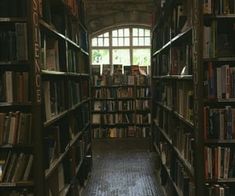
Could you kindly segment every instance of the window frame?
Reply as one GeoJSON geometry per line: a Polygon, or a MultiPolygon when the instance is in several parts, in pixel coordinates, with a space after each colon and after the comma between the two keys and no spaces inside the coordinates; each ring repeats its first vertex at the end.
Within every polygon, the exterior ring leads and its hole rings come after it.
{"type": "MultiPolygon", "coordinates": [[[[109,64],[113,64],[113,50],[118,49],[129,49],[130,51],[130,65],[134,65],[133,62],[133,53],[134,49],[149,49],[150,53],[150,57],[149,57],[151,60],[151,28],[148,26],[140,26],[132,25],[134,26],[129,26],[123,25],[125,26],[120,26],[107,29],[104,30],[94,34],[90,36],[90,41],[91,45],[90,46],[90,54],[92,54],[92,50],[108,49],[109,51],[109,64]],[[112,35],[112,31],[121,29],[125,29],[128,28],[129,30],[129,46],[113,46],[112,44],[112,40],[113,36],[112,35]],[[150,45],[148,46],[143,45],[141,46],[133,46],[133,37],[137,37],[136,36],[133,36],[133,30],[134,28],[141,29],[145,30],[149,30],[150,32],[150,37],[149,35],[150,41],[150,45]],[[92,40],[93,38],[97,38],[101,35],[106,34],[104,33],[108,33],[109,37],[109,46],[92,46],[92,40]]],[[[91,65],[93,65],[92,59],[92,55],[90,55],[91,65]]],[[[150,59],[150,64],[147,66],[151,66],[151,61],[150,59]]],[[[124,35],[120,37],[125,37],[124,35]]],[[[139,36],[138,37],[143,37],[141,36],[137,35],[139,36]]],[[[98,64],[93,64],[96,65],[98,64]]]]}

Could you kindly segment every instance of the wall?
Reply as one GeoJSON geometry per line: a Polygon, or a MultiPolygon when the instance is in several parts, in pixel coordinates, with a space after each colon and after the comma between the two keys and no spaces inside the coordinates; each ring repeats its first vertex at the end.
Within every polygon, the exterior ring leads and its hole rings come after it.
{"type": "Polygon", "coordinates": [[[112,26],[118,26],[124,24],[135,24],[152,26],[152,13],[155,9],[156,3],[154,3],[154,0],[84,0],[86,13],[86,23],[89,33],[92,34],[99,32],[99,31],[112,26]]]}

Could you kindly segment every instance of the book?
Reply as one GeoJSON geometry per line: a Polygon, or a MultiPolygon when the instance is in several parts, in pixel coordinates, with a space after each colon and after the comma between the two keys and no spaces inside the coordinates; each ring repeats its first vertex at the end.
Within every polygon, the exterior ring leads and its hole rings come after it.
{"type": "Polygon", "coordinates": [[[22,180],[26,181],[29,180],[30,174],[32,169],[34,156],[31,154],[30,153],[28,160],[27,165],[24,172],[22,180]]]}
{"type": "Polygon", "coordinates": [[[16,48],[17,60],[21,61],[24,60],[28,60],[28,43],[27,28],[27,24],[25,23],[15,23],[16,39],[16,48]]]}

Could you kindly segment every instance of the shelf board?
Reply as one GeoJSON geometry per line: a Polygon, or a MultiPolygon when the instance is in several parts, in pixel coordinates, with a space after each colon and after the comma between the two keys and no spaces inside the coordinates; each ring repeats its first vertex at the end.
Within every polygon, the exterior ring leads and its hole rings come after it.
{"type": "Polygon", "coordinates": [[[183,196],[182,190],[181,192],[178,187],[173,180],[170,174],[170,171],[165,164],[162,164],[163,167],[168,176],[168,178],[169,178],[171,182],[174,187],[175,191],[177,192],[177,196],[183,196]]]}
{"type": "Polygon", "coordinates": [[[61,191],[60,190],[59,195],[67,195],[67,193],[68,193],[71,186],[71,184],[66,184],[68,185],[65,185],[61,191]]]}
{"type": "Polygon", "coordinates": [[[50,70],[41,70],[41,74],[44,75],[60,76],[65,76],[68,74],[65,72],[50,70]]]}
{"type": "Polygon", "coordinates": [[[4,182],[0,183],[0,187],[30,187],[34,186],[34,183],[31,181],[20,181],[18,182],[11,182],[13,183],[9,182],[4,182]]]}
{"type": "Polygon", "coordinates": [[[159,156],[160,154],[160,150],[157,145],[155,141],[153,144],[154,148],[158,154],[159,156]]]}
{"type": "Polygon", "coordinates": [[[134,126],[137,124],[133,123],[122,123],[108,124],[94,123],[92,123],[92,126],[98,127],[96,126],[103,127],[121,127],[134,126]]]}
{"type": "Polygon", "coordinates": [[[225,179],[206,179],[205,182],[212,183],[235,183],[235,178],[229,178],[225,179]]]}
{"type": "Polygon", "coordinates": [[[50,119],[45,122],[44,123],[44,127],[47,127],[51,125],[60,119],[64,117],[66,116],[64,115],[68,115],[67,114],[69,111],[70,110],[66,110],[64,111],[59,114],[52,117],[50,118],[52,119],[50,119]]]}
{"type": "Polygon", "coordinates": [[[27,18],[25,17],[0,17],[0,21],[1,23],[6,22],[10,22],[14,23],[19,22],[25,22],[26,23],[27,22],[27,18]]]}
{"type": "Polygon", "coordinates": [[[0,148],[3,149],[7,149],[11,148],[9,149],[13,148],[20,149],[18,148],[23,149],[28,149],[26,150],[34,148],[34,145],[30,145],[18,144],[13,145],[11,144],[3,144],[5,145],[0,145],[0,148]]]}
{"type": "Polygon", "coordinates": [[[166,75],[162,76],[153,76],[153,79],[160,79],[158,80],[162,79],[175,80],[193,80],[193,76],[191,75],[166,75]]]}
{"type": "Polygon", "coordinates": [[[176,153],[178,158],[187,170],[189,174],[190,174],[193,179],[194,177],[194,171],[192,166],[181,154],[178,149],[174,146],[173,147],[173,148],[176,153]]]}
{"type": "Polygon", "coordinates": [[[203,16],[207,19],[235,19],[235,14],[220,15],[206,14],[203,16]]]}
{"type": "Polygon", "coordinates": [[[93,88],[112,88],[110,89],[115,88],[125,87],[126,88],[131,87],[135,87],[135,85],[121,84],[119,85],[107,85],[93,86],[93,88]]]}
{"type": "Polygon", "coordinates": [[[5,68],[5,67],[9,69],[10,67],[16,70],[19,70],[17,69],[28,71],[28,69],[30,62],[28,61],[0,61],[0,66],[1,68],[5,68]]]}
{"type": "Polygon", "coordinates": [[[181,33],[180,33],[174,37],[164,45],[158,50],[154,52],[152,56],[154,56],[160,53],[164,50],[168,48],[168,47],[181,39],[190,32],[192,32],[192,28],[188,28],[188,29],[181,33]]]}
{"type": "Polygon", "coordinates": [[[220,57],[208,58],[204,58],[203,61],[206,62],[213,61],[214,62],[219,61],[223,62],[224,61],[235,61],[235,57],[233,56],[229,57],[220,57]]]}
{"type": "Polygon", "coordinates": [[[175,111],[173,112],[178,118],[179,119],[183,122],[189,126],[193,128],[194,126],[194,124],[188,120],[183,117],[182,115],[175,111]]]}
{"type": "Polygon", "coordinates": [[[45,177],[46,179],[50,177],[50,176],[58,166],[68,153],[70,148],[69,147],[69,143],[66,147],[64,152],[56,159],[52,162],[50,166],[45,172],[45,177]]]}
{"type": "Polygon", "coordinates": [[[115,111],[106,111],[108,110],[104,111],[105,110],[101,111],[97,111],[93,110],[92,113],[98,113],[102,114],[106,113],[104,114],[112,113],[110,114],[115,113],[133,113],[136,111],[132,110],[127,110],[119,111],[121,110],[115,111]]]}
{"type": "Polygon", "coordinates": [[[58,32],[54,26],[41,19],[40,18],[39,23],[40,25],[49,31],[53,33],[60,38],[66,41],[78,49],[81,50],[80,46],[76,43],[64,35],[58,32]]]}
{"type": "Polygon", "coordinates": [[[205,144],[211,145],[209,144],[214,145],[218,145],[223,144],[234,145],[235,143],[235,139],[207,139],[205,142],[205,144]]]}
{"type": "Polygon", "coordinates": [[[193,168],[189,162],[182,156],[178,149],[174,146],[172,141],[162,128],[158,127],[159,130],[166,140],[170,145],[174,151],[177,155],[177,157],[187,170],[191,177],[194,178],[194,173],[193,168]]]}
{"type": "Polygon", "coordinates": [[[32,106],[32,103],[31,102],[25,103],[12,103],[4,102],[0,102],[0,107],[27,107],[32,106]]]}
{"type": "Polygon", "coordinates": [[[170,107],[165,105],[158,101],[155,101],[156,104],[162,107],[171,112],[174,110],[170,107]]]}
{"type": "Polygon", "coordinates": [[[153,98],[151,97],[136,97],[137,100],[151,100],[153,98]]]}

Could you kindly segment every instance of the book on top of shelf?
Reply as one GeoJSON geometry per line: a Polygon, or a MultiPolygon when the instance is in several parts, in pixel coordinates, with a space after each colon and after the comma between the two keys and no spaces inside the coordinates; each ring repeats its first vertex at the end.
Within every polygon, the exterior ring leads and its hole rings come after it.
{"type": "Polygon", "coordinates": [[[140,74],[139,69],[139,65],[131,65],[131,71],[132,75],[139,75],[140,74]]]}
{"type": "Polygon", "coordinates": [[[148,74],[148,67],[146,66],[139,66],[139,71],[141,76],[142,75],[147,76],[148,74]]]}
{"type": "Polygon", "coordinates": [[[102,67],[102,75],[106,75],[107,76],[111,75],[112,71],[112,65],[110,64],[103,64],[102,67]]]}
{"type": "Polygon", "coordinates": [[[91,65],[92,73],[93,77],[94,75],[98,75],[99,76],[101,72],[101,66],[99,65],[91,65]]]}
{"type": "Polygon", "coordinates": [[[131,66],[129,65],[125,65],[123,66],[124,74],[124,75],[128,75],[126,76],[131,75],[131,66]]]}
{"type": "Polygon", "coordinates": [[[122,64],[114,64],[113,67],[113,75],[121,75],[123,71],[122,72],[123,67],[122,64]]]}

